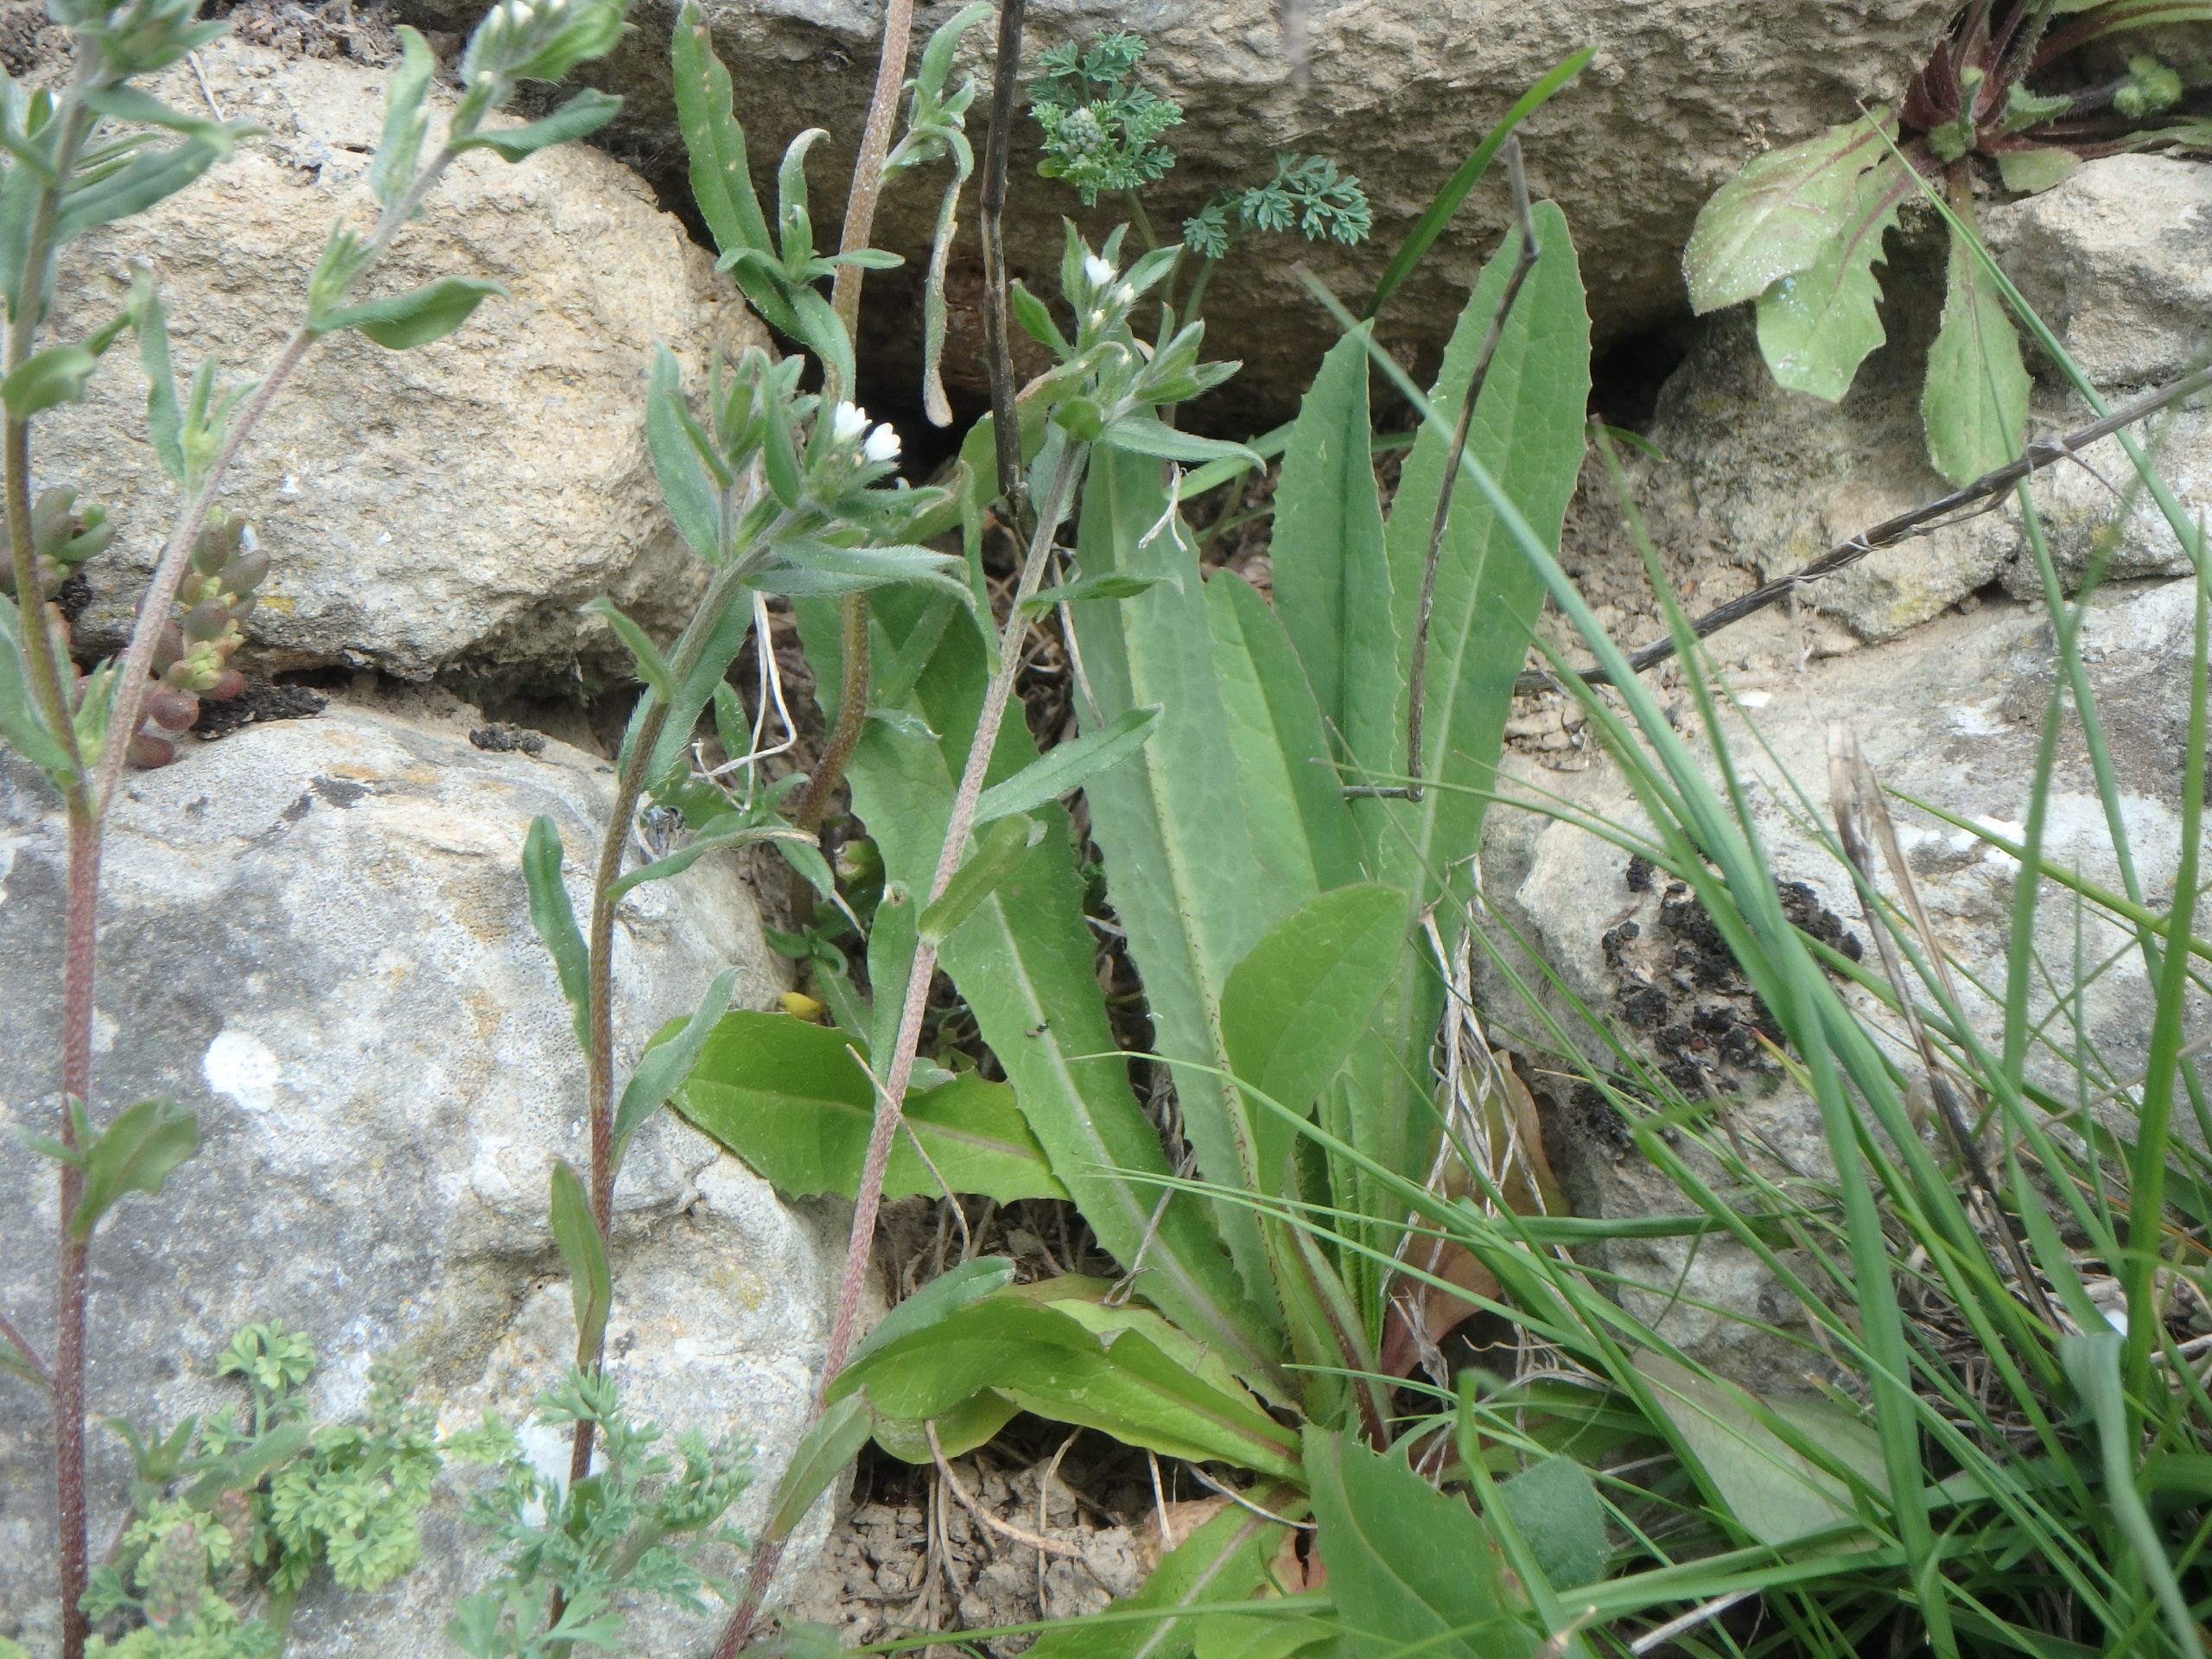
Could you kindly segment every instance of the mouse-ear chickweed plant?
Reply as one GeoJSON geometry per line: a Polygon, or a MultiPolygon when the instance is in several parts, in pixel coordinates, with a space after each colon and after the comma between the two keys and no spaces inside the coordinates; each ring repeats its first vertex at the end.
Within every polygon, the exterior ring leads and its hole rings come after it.
{"type": "MultiPolygon", "coordinates": [[[[225,25],[200,20],[198,0],[55,0],[49,10],[72,45],[68,74],[51,88],[0,84],[0,292],[8,309],[4,361],[0,361],[0,503],[7,520],[10,556],[0,608],[0,735],[43,773],[66,807],[68,845],[56,1134],[36,1143],[54,1157],[59,1187],[57,1326],[48,1361],[7,1324],[10,1369],[36,1377],[53,1398],[61,1659],[85,1653],[92,1610],[124,1607],[129,1584],[90,1601],[84,1432],[87,1253],[103,1215],[128,1191],[154,1193],[200,1143],[192,1113],[165,1101],[99,1111],[92,1079],[95,933],[103,831],[126,763],[164,764],[204,698],[234,694],[239,679],[229,663],[269,563],[249,525],[217,505],[231,463],[298,365],[323,338],[350,329],[392,351],[425,345],[462,326],[497,285],[464,274],[401,294],[368,291],[377,265],[457,156],[481,148],[512,162],[604,125],[620,100],[585,91],[530,123],[494,122],[527,80],[556,80],[613,47],[624,28],[622,0],[501,0],[470,36],[459,64],[462,88],[446,118],[434,124],[429,96],[435,64],[426,41],[405,28],[368,183],[372,201],[337,224],[305,287],[301,321],[258,378],[234,383],[208,358],[180,386],[159,292],[143,272],[124,308],[80,340],[48,340],[44,327],[64,249],[89,232],[123,221],[191,185],[254,130],[170,105],[139,84],[214,39],[225,25]],[[64,582],[114,537],[92,477],[33,493],[37,421],[45,411],[78,400],[124,334],[132,334],[149,383],[147,434],[180,501],[124,655],[80,669],[56,597],[64,582]]],[[[191,1548],[163,1541],[150,1572],[167,1585],[191,1548]]]]}

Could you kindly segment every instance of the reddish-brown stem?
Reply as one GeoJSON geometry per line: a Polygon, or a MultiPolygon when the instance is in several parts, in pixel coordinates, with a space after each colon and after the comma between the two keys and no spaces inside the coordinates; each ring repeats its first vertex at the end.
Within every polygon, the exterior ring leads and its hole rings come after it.
{"type": "MultiPolygon", "coordinates": [[[[903,995],[899,1028],[889,1066],[882,1072],[871,1135],[865,1157],[835,1313],[817,1394],[815,1415],[818,1417],[831,1383],[849,1358],[866,1278],[889,1158],[903,1120],[903,1104],[915,1060],[938,950],[927,938],[918,944],[903,995]]],[[[987,771],[1019,672],[1027,601],[1041,585],[1056,530],[1069,509],[1087,456],[1082,447],[1072,445],[1064,453],[1035,528],[999,645],[998,657],[953,801],[924,909],[944,893],[963,859],[987,771]]],[[[782,1538],[759,1543],[736,1608],[715,1652],[715,1659],[734,1659],[750,1636],[784,1548],[782,1538]]]]}
{"type": "MultiPolygon", "coordinates": [[[[840,245],[841,252],[851,254],[868,247],[879,200],[911,41],[913,0],[887,0],[877,74],[850,186],[840,245]]],[[[796,808],[795,821],[802,829],[818,829],[864,728],[870,679],[868,641],[869,606],[865,592],[854,592],[840,598],[840,620],[842,664],[837,717],[819,761],[796,808]]],[[[864,269],[849,264],[836,267],[830,301],[849,339],[856,338],[864,269]]],[[[830,370],[830,397],[854,398],[856,388],[838,386],[830,370]]]]}
{"type": "MultiPolygon", "coordinates": [[[[79,1605],[88,1583],[85,1453],[85,1348],[88,1290],[87,1244],[71,1224],[83,1195],[84,1174],[73,1163],[60,1166],[57,1249],[58,1300],[54,1394],[56,1440],[56,1504],[64,1659],[74,1659],[84,1652],[89,1624],[79,1605]]],[[[102,845],[98,821],[87,809],[79,791],[70,803],[65,921],[63,1074],[60,1139],[65,1147],[76,1150],[75,1107],[89,1100],[95,929],[102,845]]]]}

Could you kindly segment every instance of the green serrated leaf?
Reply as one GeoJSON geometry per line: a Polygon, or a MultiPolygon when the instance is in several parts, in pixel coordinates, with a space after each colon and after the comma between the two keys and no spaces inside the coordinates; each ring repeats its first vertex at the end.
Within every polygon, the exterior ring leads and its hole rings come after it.
{"type": "MultiPolygon", "coordinates": [[[[794,1196],[855,1194],[876,1108],[874,1086],[849,1051],[845,1033],[785,1015],[735,1011],[721,1017],[673,1100],[676,1109],[702,1132],[734,1153],[778,1188],[794,1196]]],[[[908,1096],[905,1114],[913,1133],[894,1141],[885,1196],[941,1195],[939,1173],[956,1192],[976,1192],[1007,1203],[1031,1197],[1064,1196],[1007,1086],[970,1076],[908,1096]]]]}
{"type": "Polygon", "coordinates": [[[1965,236],[1955,229],[1951,238],[1945,305],[1941,326],[1931,352],[1921,407],[1929,455],[1937,471],[1955,486],[1961,486],[2018,457],[2025,439],[2031,386],[2015,330],[2000,294],[1965,236]]]}
{"type": "Polygon", "coordinates": [[[1883,257],[1883,237],[1897,225],[1899,207],[1914,188],[1910,170],[1900,157],[1889,155],[1860,176],[1847,219],[1807,270],[1778,279],[1758,298],[1758,335],[1762,352],[1778,385],[1834,402],[1847,392],[1859,365],[1886,338],[1877,313],[1881,293],[1872,266],[1883,257]]]}
{"type": "Polygon", "coordinates": [[[1891,153],[1883,133],[1895,133],[1885,110],[1877,110],[1869,119],[1836,125],[1805,142],[1758,156],[1708,200],[1700,213],[1681,260],[1693,310],[1699,315],[1756,297],[1777,279],[1809,269],[1820,259],[1824,245],[1841,232],[1849,219],[1859,175],[1891,153]]]}
{"type": "Polygon", "coordinates": [[[1998,159],[2000,179],[2006,189],[2022,194],[2033,194],[2051,188],[2070,176],[2081,166],[2081,157],[2073,151],[2056,147],[2037,147],[2031,149],[2000,151],[1998,159]]]}
{"type": "Polygon", "coordinates": [[[550,1179],[550,1221],[556,1245],[569,1274],[573,1311],[577,1330],[576,1364],[588,1368],[594,1363],[601,1350],[612,1303],[611,1276],[603,1239],[593,1217],[590,1202],[581,1178],[564,1159],[552,1166],[550,1179]]]}

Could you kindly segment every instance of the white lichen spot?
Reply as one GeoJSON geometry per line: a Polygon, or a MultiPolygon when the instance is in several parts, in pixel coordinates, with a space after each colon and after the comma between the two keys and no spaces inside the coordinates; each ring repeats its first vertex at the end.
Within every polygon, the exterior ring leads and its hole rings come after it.
{"type": "Polygon", "coordinates": [[[230,1097],[247,1111],[265,1112],[276,1106],[276,1092],[282,1070],[278,1057],[257,1036],[226,1027],[208,1046],[202,1059],[202,1074],[212,1093],[230,1097]]]}

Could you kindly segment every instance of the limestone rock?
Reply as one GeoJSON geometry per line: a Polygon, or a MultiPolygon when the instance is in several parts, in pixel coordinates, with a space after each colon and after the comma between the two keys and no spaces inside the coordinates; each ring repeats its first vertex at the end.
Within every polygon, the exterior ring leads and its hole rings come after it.
{"type": "MultiPolygon", "coordinates": [[[[1440,187],[1523,91],[1584,44],[1598,52],[1578,81],[1524,128],[1532,185],[1567,210],[1602,338],[1669,319],[1683,305],[1677,258],[1699,207],[1751,156],[1853,117],[1859,105],[1895,98],[1937,39],[1952,10],[1948,0],[1874,0],[1844,7],[1806,0],[1647,0],[1630,5],[1479,0],[1388,0],[1282,7],[1274,0],[1159,0],[1137,9],[1087,0],[1052,0],[1029,9],[1025,55],[1111,29],[1134,29],[1149,41],[1148,82],[1184,107],[1184,124],[1165,136],[1179,158],[1173,173],[1146,192],[1148,214],[1165,238],[1222,188],[1263,182],[1279,150],[1322,152],[1361,179],[1376,211],[1371,242],[1351,251],[1267,238],[1233,257],[1207,293],[1209,352],[1246,365],[1222,398],[1287,418],[1336,329],[1290,270],[1300,258],[1356,305],[1440,187]],[[1303,73],[1285,48],[1284,18],[1303,19],[1303,73]]],[[[802,128],[825,127],[835,140],[815,150],[816,223],[834,226],[869,91],[883,11],[876,0],[706,0],[717,48],[731,69],[756,180],[770,194],[784,145],[802,128]]],[[[1507,216],[1503,186],[1493,178],[1469,203],[1389,311],[1385,339],[1419,359],[1440,352],[1482,259],[1500,243],[1507,216]]],[[[884,204],[876,241],[908,257],[906,271],[868,279],[884,336],[869,355],[911,386],[912,305],[943,179],[928,172],[894,183],[884,204]]],[[[1096,237],[1127,215],[1116,201],[1085,213],[1071,191],[1035,175],[1035,126],[1023,112],[1015,137],[1006,237],[1012,269],[1049,293],[1061,249],[1061,218],[1072,214],[1096,237]]],[[[669,0],[639,0],[632,36],[597,74],[626,98],[625,142],[682,166],[668,92],[669,0]]],[[[481,11],[474,0],[401,0],[402,15],[459,29],[481,11]]],[[[946,3],[917,13],[914,49],[956,9],[946,3]]],[[[970,32],[963,63],[980,63],[993,48],[988,23],[970,32]]],[[[972,197],[963,213],[962,264],[978,262],[972,197]]],[[[983,96],[969,121],[980,155],[988,99],[983,96]]]]}
{"type": "Polygon", "coordinates": [[[2120,155],[2091,162],[2049,192],[1988,210],[1982,217],[1985,238],[1999,263],[2093,382],[2101,386],[2141,386],[2176,378],[2200,365],[2206,348],[2205,328],[2212,302],[2212,165],[2164,155],[2120,155]]]}
{"type": "MultiPolygon", "coordinates": [[[[128,782],[108,839],[94,1083],[103,1105],[165,1093],[199,1112],[204,1146],[156,1198],[133,1195],[113,1210],[94,1243],[90,1395],[94,1413],[170,1421],[230,1397],[211,1363],[237,1326],[275,1317],[311,1335],[323,1361],[312,1385],[319,1414],[340,1419],[358,1410],[372,1357],[410,1354],[449,1428],[469,1425],[486,1406],[518,1423],[574,1352],[568,1289],[545,1221],[550,1160],[587,1161],[582,1064],[551,967],[531,930],[518,856],[531,818],[548,812],[560,827],[578,902],[611,791],[606,765],[556,741],[538,756],[480,752],[457,721],[336,700],[321,719],[258,725],[128,782]]],[[[636,1412],[669,1426],[754,1438],[760,1479],[740,1514],[753,1527],[807,1416],[842,1246],[836,1206],[789,1207],[734,1160],[664,1113],[639,1137],[618,1189],[615,1307],[607,1348],[636,1412]]],[[[12,756],[0,756],[0,980],[16,1039],[0,1050],[1,1306],[41,1351],[50,1350],[54,1179],[12,1130],[52,1130],[62,853],[60,820],[41,780],[12,756]]],[[[739,1005],[772,1005],[780,981],[747,891],[723,859],[632,897],[617,931],[615,968],[620,1065],[728,964],[740,967],[739,1005]]],[[[454,1471],[431,1512],[424,1565],[386,1592],[303,1604],[291,1652],[441,1659],[454,1601],[481,1583],[485,1560],[454,1518],[475,1475],[454,1471]]],[[[51,1641],[50,1433],[42,1404],[27,1388],[3,1387],[0,1408],[0,1631],[51,1641]]],[[[128,1472],[119,1441],[92,1428],[95,1548],[112,1528],[128,1472]]],[[[703,1653],[702,1624],[664,1625],[643,1651],[703,1653]]]]}
{"type": "MultiPolygon", "coordinates": [[[[398,293],[452,274],[492,278],[509,289],[443,341],[392,353],[347,333],[318,344],[240,454],[225,501],[253,520],[275,566],[248,630],[266,668],[346,663],[418,681],[442,673],[542,691],[610,674],[627,661],[602,624],[578,608],[605,592],[655,631],[672,632],[696,593],[700,573],[661,511],[643,439],[645,377],[653,344],[664,340],[696,370],[712,338],[759,339],[701,251],[635,175],[605,154],[569,144],[511,166],[480,150],[460,160],[369,284],[372,293],[398,293]]],[[[268,130],[183,194],[73,245],[61,269],[51,338],[76,339],[112,315],[128,289],[130,261],[149,261],[162,281],[181,378],[210,353],[238,379],[260,372],[302,315],[306,281],[334,221],[371,202],[365,175],[380,127],[383,73],[350,63],[292,59],[228,38],[202,52],[209,89],[226,113],[268,130]]],[[[176,504],[144,433],[144,383],[128,340],[105,359],[87,404],[41,418],[34,457],[37,477],[111,503],[124,530],[117,545],[88,568],[95,594],[79,633],[104,645],[124,630],[176,504]]],[[[162,87],[174,104],[200,105],[203,93],[187,70],[162,87]]]]}
{"type": "MultiPolygon", "coordinates": [[[[1668,461],[1635,467],[1649,489],[1657,539],[1695,562],[1746,564],[1764,579],[1783,575],[1891,516],[1942,495],[1948,487],[1927,461],[1919,407],[1928,348],[1942,304],[1942,276],[1924,241],[1907,240],[1881,272],[1888,342],[1865,362],[1851,391],[1836,405],[1776,386],[1760,356],[1749,307],[1713,319],[1662,391],[1650,436],[1668,461]]],[[[2212,282],[2202,254],[2212,230],[2212,167],[2192,162],[2132,156],[2090,162],[2051,193],[1986,212],[1992,248],[2113,404],[2201,362],[2212,282]]],[[[1804,589],[1804,601],[1866,641],[1891,639],[1993,582],[2026,597],[2040,588],[2016,503],[1878,552],[1804,589]]],[[[2118,439],[2106,438],[2031,486],[2058,570],[2070,589],[2089,562],[2097,538],[2121,509],[2106,573],[2113,579],[2181,574],[2187,561],[2158,505],[2139,486],[2118,439]]],[[[2186,511],[2212,510],[2212,397],[2201,396],[2138,431],[2186,511]]],[[[2034,378],[2030,435],[2052,438],[2095,418],[2056,365],[2024,341],[2034,378]]]]}
{"type": "MultiPolygon", "coordinates": [[[[1881,783],[2017,839],[2027,810],[2039,732],[2056,671],[2053,636],[2041,607],[1996,599],[1889,643],[1796,667],[1730,675],[1749,713],[1725,715],[1725,735],[1792,918],[1842,946],[1847,934],[1874,956],[1847,874],[1807,827],[1792,779],[1827,817],[1828,723],[1848,720],[1881,783]]],[[[1694,1096],[1703,1082],[1736,1099],[1731,1119],[1745,1144],[1775,1147],[1797,1168],[1818,1172],[1827,1161],[1815,1108],[1760,1063],[1749,1027],[1760,1018],[1700,910],[1614,847],[1578,829],[1521,810],[1494,810],[1486,829],[1482,868],[1486,897],[1585,1003],[1637,1036],[1694,1096]]],[[[2094,600],[2081,644],[2111,752],[2142,890],[2153,903],[2169,902],[2176,876],[2193,629],[2192,582],[2109,588],[2094,600]]],[[[1972,986],[2003,989],[2018,865],[1973,836],[1893,798],[1900,840],[1936,932],[1956,964],[1965,1011],[1986,1036],[1999,1029],[2002,1008],[1972,986]]],[[[1614,1243],[1608,1264],[1658,1291],[1649,1313],[1693,1264],[1669,1329],[1768,1383],[1800,1387],[1755,1334],[1694,1306],[1707,1301],[1770,1323],[1789,1306],[1748,1255],[1709,1240],[1689,1242],[1614,1243]]],[[[2129,935],[2085,912],[2080,1001],[2083,1039],[2105,1072],[2091,1087],[2139,1076],[2146,1058],[2154,990],[2129,935]]],[[[1680,1195],[1628,1145],[1609,1106],[1583,1101],[1546,1141],[1580,1215],[1622,1217],[1679,1209],[1680,1195]]],[[[2115,892],[2123,889],[2079,727],[2069,721],[2050,794],[2045,856],[2115,892]]],[[[2031,1076],[2067,1099],[2075,1091],[2057,1056],[2071,1051],[2072,1028],[2055,1001],[2069,992],[2076,911],[2064,891],[2045,885],[2035,938],[2043,969],[2031,988],[2031,1021],[2050,1019],[2050,1048],[2032,1051],[2031,1076]]],[[[1646,823],[1617,768],[1601,758],[1580,772],[1545,770],[1535,781],[1563,797],[1567,810],[1642,830],[1646,823]]],[[[2212,1027],[2212,1008],[2198,999],[2190,1035],[2212,1027]]],[[[1692,718],[1683,735],[1710,756],[1692,718]]],[[[1918,1062],[1891,1048],[1910,1077],[1918,1062]]]]}

